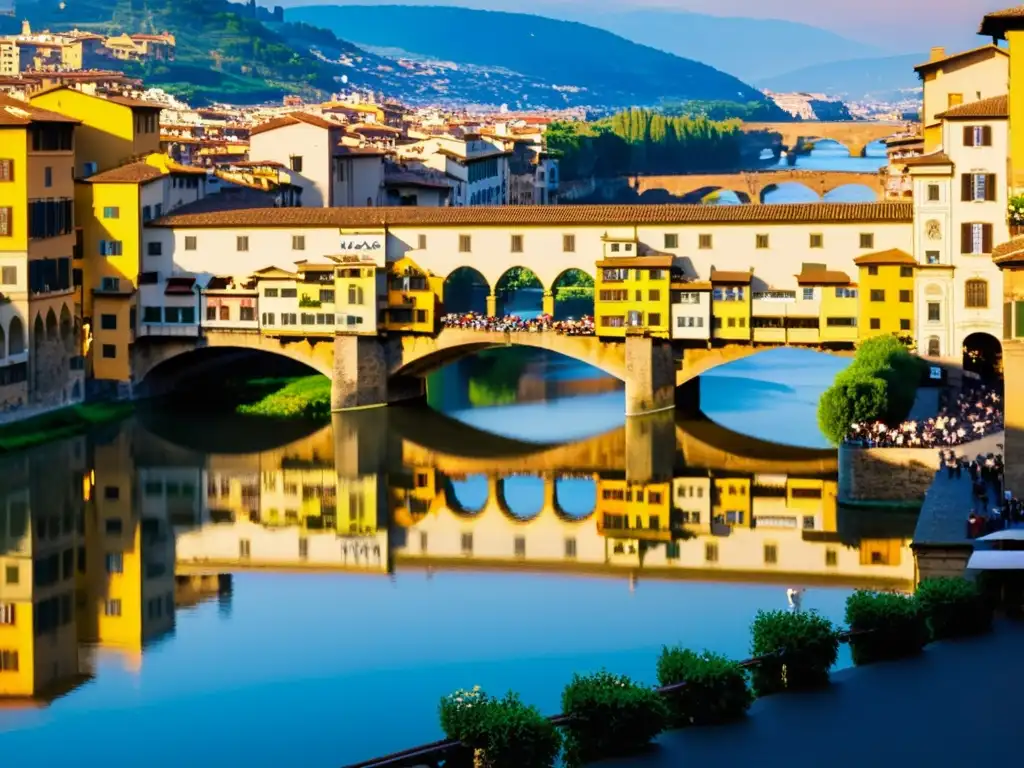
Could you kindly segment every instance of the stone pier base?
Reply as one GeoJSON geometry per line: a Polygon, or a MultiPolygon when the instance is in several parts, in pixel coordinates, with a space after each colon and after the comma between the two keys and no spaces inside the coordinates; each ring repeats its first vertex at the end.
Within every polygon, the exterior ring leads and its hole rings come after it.
{"type": "Polygon", "coordinates": [[[675,364],[670,342],[642,336],[626,336],[624,352],[626,373],[625,401],[627,417],[672,410],[675,406],[675,364]]]}
{"type": "Polygon", "coordinates": [[[332,411],[341,411],[387,405],[388,400],[388,364],[385,347],[377,337],[337,335],[334,340],[334,355],[331,400],[332,411]]]}

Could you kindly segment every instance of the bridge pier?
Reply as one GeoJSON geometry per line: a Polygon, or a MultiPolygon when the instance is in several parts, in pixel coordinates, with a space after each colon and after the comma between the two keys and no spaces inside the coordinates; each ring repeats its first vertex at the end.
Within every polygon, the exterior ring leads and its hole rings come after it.
{"type": "Polygon", "coordinates": [[[627,335],[625,342],[625,403],[627,416],[637,416],[671,410],[675,408],[675,364],[671,345],[666,341],[638,335],[627,335]]]}
{"type": "Polygon", "coordinates": [[[542,298],[542,313],[553,317],[555,313],[555,299],[553,291],[544,291],[542,298]]]}
{"type": "Polygon", "coordinates": [[[334,355],[331,398],[331,411],[346,411],[387,405],[388,399],[388,364],[385,345],[375,336],[336,335],[334,341],[334,355]]]}
{"type": "Polygon", "coordinates": [[[677,448],[675,416],[670,410],[626,420],[625,433],[626,460],[625,465],[626,478],[630,483],[646,484],[654,482],[664,482],[672,478],[677,448]]]}
{"type": "Polygon", "coordinates": [[[489,317],[495,317],[498,315],[497,308],[497,296],[492,291],[486,298],[486,315],[489,317]]]}

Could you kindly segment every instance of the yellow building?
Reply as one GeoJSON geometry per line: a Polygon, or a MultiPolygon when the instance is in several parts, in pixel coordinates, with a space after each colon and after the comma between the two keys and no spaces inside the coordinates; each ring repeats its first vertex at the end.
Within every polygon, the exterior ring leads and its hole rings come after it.
{"type": "Polygon", "coordinates": [[[625,338],[627,331],[642,331],[659,338],[669,338],[671,331],[671,276],[672,256],[663,254],[640,256],[616,256],[611,254],[621,253],[620,246],[626,251],[636,251],[636,240],[616,240],[605,238],[606,257],[597,263],[597,275],[595,283],[595,323],[597,336],[608,338],[625,338]]]}
{"type": "Polygon", "coordinates": [[[857,288],[846,273],[805,264],[801,273],[797,277],[799,287],[798,291],[805,299],[809,296],[815,310],[813,333],[809,323],[804,329],[793,329],[789,335],[789,343],[854,343],[858,338],[858,299],[857,288]]]}
{"type": "Polygon", "coordinates": [[[731,341],[750,341],[752,336],[751,323],[751,304],[752,298],[751,289],[752,273],[723,271],[711,269],[712,295],[712,338],[731,341]]]}
{"type": "Polygon", "coordinates": [[[895,334],[901,336],[912,336],[914,331],[915,271],[917,264],[912,255],[897,249],[867,254],[853,260],[859,269],[859,338],[864,339],[883,334],[895,334]]]}
{"type": "Polygon", "coordinates": [[[335,318],[336,293],[335,280],[335,269],[336,265],[333,261],[325,262],[296,261],[299,278],[296,284],[300,326],[307,327],[319,325],[325,328],[332,325],[335,318]]]}
{"type": "MultiPolygon", "coordinates": [[[[1011,195],[1021,194],[1024,190],[1024,133],[1020,129],[1020,123],[1024,121],[1024,13],[1019,5],[984,15],[978,34],[991,37],[994,44],[1003,39],[1007,42],[1009,101],[1010,181],[1011,195]]],[[[1006,80],[998,93],[984,95],[998,96],[1006,92],[1006,80]]]]}
{"type": "Polygon", "coordinates": [[[164,105],[118,96],[99,96],[91,95],[67,86],[58,86],[37,92],[30,97],[30,103],[35,106],[77,119],[83,124],[76,137],[75,173],[77,178],[86,178],[96,173],[114,168],[136,157],[160,152],[159,114],[164,105]]]}
{"type": "Polygon", "coordinates": [[[645,484],[631,483],[627,478],[599,476],[597,480],[596,497],[596,509],[598,532],[605,537],[638,541],[671,541],[679,531],[673,531],[671,481],[645,484]]]}
{"type": "Polygon", "coordinates": [[[406,256],[388,265],[387,306],[383,311],[381,325],[384,330],[424,333],[436,332],[438,307],[443,299],[443,279],[424,270],[406,256]]]}
{"type": "Polygon", "coordinates": [[[383,280],[386,274],[370,260],[357,257],[343,257],[335,273],[335,288],[337,300],[338,330],[348,333],[375,335],[378,329],[377,297],[385,292],[378,289],[378,282],[383,280]]]}
{"type": "Polygon", "coordinates": [[[752,508],[751,477],[737,477],[735,478],[712,478],[712,487],[711,524],[718,525],[737,526],[747,528],[754,527],[752,508]]]}

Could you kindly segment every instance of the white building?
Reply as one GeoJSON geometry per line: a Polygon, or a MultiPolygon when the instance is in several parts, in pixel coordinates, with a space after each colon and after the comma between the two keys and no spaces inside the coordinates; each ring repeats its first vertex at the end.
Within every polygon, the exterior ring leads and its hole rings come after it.
{"type": "Polygon", "coordinates": [[[504,205],[509,202],[509,158],[513,153],[505,149],[502,139],[492,139],[474,134],[468,134],[463,138],[445,136],[433,137],[414,144],[398,148],[399,157],[408,164],[416,164],[447,174],[451,187],[450,204],[455,206],[504,205]]]}

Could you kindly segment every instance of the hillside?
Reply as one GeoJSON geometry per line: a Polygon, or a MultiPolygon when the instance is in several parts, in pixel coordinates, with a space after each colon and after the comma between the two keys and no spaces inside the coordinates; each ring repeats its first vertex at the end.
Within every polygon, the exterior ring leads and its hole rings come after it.
{"type": "MultiPolygon", "coordinates": [[[[608,108],[637,105],[650,106],[683,101],[723,101],[766,104],[763,94],[736,78],[703,64],[632,42],[609,32],[581,24],[529,15],[433,6],[321,6],[288,9],[285,19],[321,25],[372,51],[402,51],[414,58],[432,60],[434,64],[475,83],[476,101],[508,104],[516,107],[581,105],[608,108]]],[[[434,89],[435,99],[467,93],[466,85],[457,89],[452,83],[445,91],[434,89]]],[[[761,119],[779,118],[772,104],[761,119]]]]}
{"type": "Polygon", "coordinates": [[[777,76],[758,80],[756,85],[766,89],[781,92],[797,91],[810,92],[820,92],[850,100],[869,98],[888,100],[901,94],[905,96],[921,86],[912,67],[928,60],[928,54],[911,54],[889,57],[836,61],[796,70],[777,76]]]}

